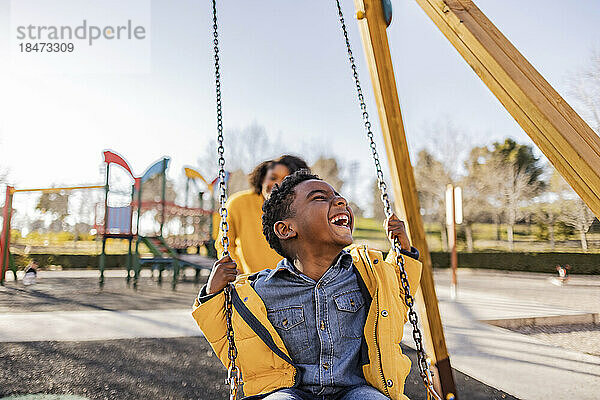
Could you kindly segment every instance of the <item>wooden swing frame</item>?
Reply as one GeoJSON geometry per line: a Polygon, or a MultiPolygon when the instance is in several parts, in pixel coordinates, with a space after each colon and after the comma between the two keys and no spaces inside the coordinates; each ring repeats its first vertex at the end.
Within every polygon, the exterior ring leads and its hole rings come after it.
{"type": "MultiPolygon", "coordinates": [[[[415,0],[476,73],[591,210],[600,218],[600,138],[478,8],[471,0],[415,0]]],[[[412,166],[410,161],[386,30],[391,17],[389,0],[354,0],[357,18],[374,92],[389,165],[396,204],[396,211],[407,223],[411,242],[420,250],[423,272],[417,298],[425,307],[420,312],[427,346],[433,365],[437,371],[434,378],[435,388],[445,399],[452,395],[458,398],[444,336],[433,279],[431,257],[427,246],[412,166]]]]}

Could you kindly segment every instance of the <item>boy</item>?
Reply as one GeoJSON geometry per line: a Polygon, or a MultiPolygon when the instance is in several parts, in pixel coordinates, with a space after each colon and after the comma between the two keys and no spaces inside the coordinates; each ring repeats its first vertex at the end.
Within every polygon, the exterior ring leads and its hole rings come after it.
{"type": "MultiPolygon", "coordinates": [[[[238,353],[237,364],[242,373],[245,395],[266,400],[351,400],[408,399],[403,393],[404,381],[410,369],[410,361],[400,350],[406,313],[394,252],[384,261],[380,252],[369,250],[366,246],[352,247],[348,253],[344,248],[352,244],[353,214],[346,201],[330,185],[305,171],[299,171],[286,178],[263,205],[263,232],[272,248],[284,257],[272,271],[268,269],[253,275],[237,276],[236,265],[228,256],[217,261],[206,286],[202,290],[194,305],[193,316],[223,364],[228,365],[228,346],[225,320],[223,287],[235,280],[232,321],[238,353]]],[[[405,267],[413,296],[418,286],[421,268],[416,250],[411,248],[403,223],[394,216],[385,222],[389,237],[399,239],[406,257],[405,267]]]]}

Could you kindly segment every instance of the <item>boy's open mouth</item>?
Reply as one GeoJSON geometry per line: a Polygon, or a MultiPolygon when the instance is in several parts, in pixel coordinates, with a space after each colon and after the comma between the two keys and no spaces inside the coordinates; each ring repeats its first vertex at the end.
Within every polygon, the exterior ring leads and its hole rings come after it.
{"type": "Polygon", "coordinates": [[[348,214],[344,213],[340,213],[335,215],[329,219],[329,222],[334,225],[350,230],[351,229],[350,224],[350,218],[348,214]]]}

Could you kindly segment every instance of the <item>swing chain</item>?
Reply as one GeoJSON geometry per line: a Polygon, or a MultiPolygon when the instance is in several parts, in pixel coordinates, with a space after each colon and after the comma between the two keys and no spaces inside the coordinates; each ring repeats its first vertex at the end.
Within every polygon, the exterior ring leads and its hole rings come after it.
{"type": "MultiPolygon", "coordinates": [[[[213,36],[215,68],[216,99],[217,117],[218,166],[219,210],[219,214],[221,218],[220,227],[222,234],[221,243],[223,247],[223,257],[228,256],[229,252],[228,224],[227,219],[228,212],[226,207],[227,195],[227,188],[225,167],[222,111],[219,52],[216,0],[212,0],[213,14],[213,36]]],[[[238,386],[242,383],[241,372],[237,367],[236,362],[238,352],[235,343],[235,339],[232,321],[233,308],[232,293],[232,285],[230,284],[224,288],[225,300],[225,314],[227,330],[228,350],[229,363],[227,380],[226,382],[229,386],[230,396],[230,400],[237,400],[238,386]]]]}
{"type": "Polygon", "coordinates": [[[367,135],[367,136],[370,141],[370,147],[373,159],[376,167],[378,188],[379,187],[386,217],[391,216],[393,212],[387,191],[387,185],[385,182],[383,173],[373,134],[365,101],[360,82],[357,68],[351,47],[349,37],[341,7],[339,0],[336,0],[340,22],[345,40],[348,55],[357,92],[358,98],[362,112],[362,117],[367,135]]]}
{"type": "MultiPolygon", "coordinates": [[[[348,57],[352,71],[363,120],[376,170],[378,187],[379,187],[386,217],[389,218],[393,213],[387,190],[387,186],[384,180],[384,177],[368,113],[366,104],[362,90],[356,65],[351,46],[343,14],[339,0],[335,0],[338,10],[338,14],[346,45],[348,57]]],[[[433,388],[431,373],[422,341],[422,334],[418,326],[418,316],[414,309],[414,299],[410,293],[410,287],[407,275],[404,266],[405,262],[401,252],[401,247],[397,238],[391,243],[397,258],[397,264],[400,270],[400,278],[404,295],[404,301],[408,309],[408,317],[413,327],[413,337],[417,351],[419,372],[427,391],[427,398],[441,399],[433,388]]]]}

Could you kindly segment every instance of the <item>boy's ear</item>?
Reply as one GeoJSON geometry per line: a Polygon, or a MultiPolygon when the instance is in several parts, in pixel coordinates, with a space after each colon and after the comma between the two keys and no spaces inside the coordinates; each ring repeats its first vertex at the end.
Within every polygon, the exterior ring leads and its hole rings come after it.
{"type": "Polygon", "coordinates": [[[293,229],[289,221],[277,221],[274,225],[274,231],[276,235],[280,240],[284,240],[293,238],[297,236],[297,232],[293,229]]]}

